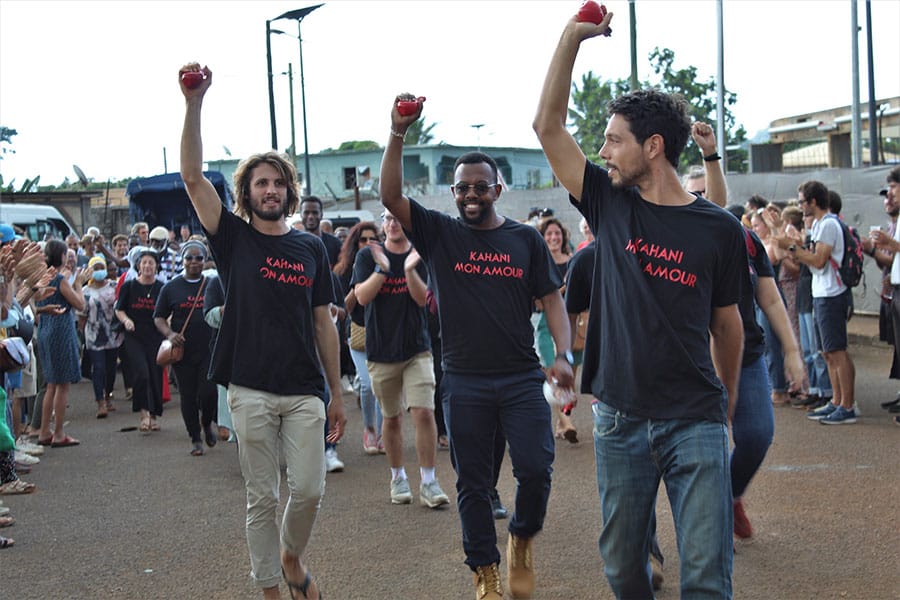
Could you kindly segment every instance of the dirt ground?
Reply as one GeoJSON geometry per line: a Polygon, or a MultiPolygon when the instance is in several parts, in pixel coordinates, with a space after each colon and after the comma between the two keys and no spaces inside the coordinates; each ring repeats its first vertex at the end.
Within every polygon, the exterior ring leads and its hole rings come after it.
{"type": "MultiPolygon", "coordinates": [[[[220,444],[201,458],[191,457],[176,398],[166,408],[162,433],[146,436],[119,430],[138,421],[124,404],[107,420],[95,420],[88,382],[73,386],[68,430],[83,442],[77,448],[49,449],[43,460],[26,479],[39,485],[37,494],[2,497],[18,524],[2,533],[15,539],[16,547],[0,551],[0,598],[13,599],[259,598],[248,578],[249,564],[243,530],[244,494],[234,445],[220,444]]],[[[829,428],[807,420],[799,409],[776,408],[776,440],[745,498],[756,536],[736,543],[734,573],[735,599],[900,599],[900,524],[898,520],[900,431],[877,404],[896,395],[898,384],[887,379],[890,354],[885,346],[865,344],[850,349],[857,365],[857,396],[863,415],[856,425],[829,428]]],[[[364,455],[361,445],[361,416],[353,399],[348,400],[349,433],[339,449],[347,470],[328,476],[326,493],[308,552],[309,565],[329,600],[471,599],[471,576],[464,564],[456,507],[433,511],[417,505],[393,506],[388,497],[389,472],[384,457],[364,455]]],[[[582,442],[558,445],[551,499],[544,531],[536,541],[537,599],[612,599],[596,546],[600,527],[589,410],[585,402],[574,414],[582,442]]],[[[678,599],[678,561],[669,506],[662,488],[658,504],[660,541],[667,557],[664,587],[657,597],[664,600],[678,599]]],[[[447,452],[438,454],[438,477],[454,501],[454,478],[447,452]]],[[[419,484],[409,422],[404,430],[408,472],[414,485],[419,484]]],[[[510,505],[515,492],[507,459],[500,485],[501,497],[510,505]]],[[[496,522],[502,553],[507,521],[496,522]]]]}

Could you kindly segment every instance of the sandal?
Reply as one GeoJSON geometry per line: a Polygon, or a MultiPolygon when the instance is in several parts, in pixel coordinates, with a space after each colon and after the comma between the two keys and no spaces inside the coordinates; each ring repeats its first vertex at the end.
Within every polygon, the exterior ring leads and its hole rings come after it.
{"type": "Polygon", "coordinates": [[[161,430],[160,424],[157,422],[155,417],[150,417],[150,421],[149,428],[150,426],[150,431],[157,432],[161,430]]]}
{"type": "Polygon", "coordinates": [[[98,407],[97,408],[96,419],[103,419],[107,417],[108,413],[107,405],[105,401],[102,400],[97,402],[98,407]]]}
{"type": "Polygon", "coordinates": [[[25,482],[19,479],[16,479],[0,486],[0,495],[16,495],[29,494],[34,492],[36,488],[35,484],[25,482]]]}
{"type": "Polygon", "coordinates": [[[142,417],[140,421],[139,431],[143,434],[149,434],[151,430],[150,419],[149,417],[142,417]]]}
{"type": "Polygon", "coordinates": [[[76,446],[80,444],[80,441],[67,435],[63,439],[58,441],[56,441],[55,437],[50,445],[54,448],[76,446]]]}
{"type": "Polygon", "coordinates": [[[5,517],[0,517],[0,528],[10,527],[11,526],[15,524],[15,519],[11,517],[7,517],[3,516],[5,517]]]}
{"type": "Polygon", "coordinates": [[[0,536],[0,549],[3,549],[8,548],[14,545],[14,540],[0,536]]]}
{"type": "MultiPolygon", "coordinates": [[[[311,583],[311,577],[309,571],[307,570],[302,584],[295,583],[288,580],[282,567],[282,572],[284,580],[288,587],[292,600],[297,600],[297,596],[294,594],[294,590],[298,591],[302,594],[302,598],[308,598],[307,592],[309,591],[309,587],[311,583]]],[[[319,591],[319,596],[320,600],[324,597],[322,595],[319,591]]]]}
{"type": "Polygon", "coordinates": [[[198,441],[193,443],[192,451],[190,452],[191,456],[204,456],[204,451],[203,446],[201,442],[198,441]]]}

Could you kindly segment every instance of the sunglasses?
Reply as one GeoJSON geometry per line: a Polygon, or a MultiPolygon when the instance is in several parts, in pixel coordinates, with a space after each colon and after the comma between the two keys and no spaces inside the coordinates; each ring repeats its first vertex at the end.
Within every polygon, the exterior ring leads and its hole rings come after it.
{"type": "Polygon", "coordinates": [[[463,196],[469,193],[470,188],[474,190],[477,195],[486,195],[496,184],[489,184],[481,182],[474,184],[468,184],[461,182],[457,182],[453,187],[456,195],[463,196]]]}
{"type": "Polygon", "coordinates": [[[193,261],[204,261],[205,259],[206,258],[201,255],[186,255],[182,258],[184,262],[193,261]]]}
{"type": "Polygon", "coordinates": [[[378,241],[378,238],[373,236],[361,236],[359,239],[360,242],[378,241]]]}

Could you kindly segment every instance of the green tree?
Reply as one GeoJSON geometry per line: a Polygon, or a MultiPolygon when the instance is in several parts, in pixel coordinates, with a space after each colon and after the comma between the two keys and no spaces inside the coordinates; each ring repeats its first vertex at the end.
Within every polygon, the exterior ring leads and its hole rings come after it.
{"type": "MultiPolygon", "coordinates": [[[[610,100],[629,91],[628,81],[623,79],[602,81],[590,71],[582,77],[580,88],[573,82],[572,101],[574,108],[569,109],[570,126],[574,127],[574,137],[587,156],[594,161],[603,142],[608,117],[606,106],[610,100]]],[[[702,82],[698,80],[696,67],[674,69],[674,51],[656,48],[648,56],[657,81],[640,83],[641,88],[654,87],[666,92],[681,94],[690,105],[689,111],[692,119],[712,123],[716,122],[716,89],[714,77],[702,82]]],[[[746,132],[743,126],[736,127],[735,119],[728,109],[736,103],[736,94],[725,91],[725,106],[726,144],[736,144],[746,140],[746,132]]],[[[681,156],[679,170],[686,170],[689,165],[702,164],[702,158],[696,145],[690,141],[681,156]]],[[[743,171],[747,153],[740,151],[729,153],[728,171],[743,171]]]]}
{"type": "Polygon", "coordinates": [[[11,145],[13,136],[17,135],[17,130],[4,126],[0,125],[0,160],[2,160],[3,154],[10,153],[15,153],[15,150],[2,146],[2,144],[11,145]]]}
{"type": "Polygon", "coordinates": [[[363,141],[347,141],[342,143],[336,151],[355,151],[378,150],[382,148],[379,144],[374,141],[368,140],[363,141]]]}
{"type": "Polygon", "coordinates": [[[426,125],[424,119],[419,119],[412,123],[408,128],[405,135],[404,143],[410,145],[426,145],[431,143],[434,137],[432,130],[438,124],[434,123],[426,125]]]}

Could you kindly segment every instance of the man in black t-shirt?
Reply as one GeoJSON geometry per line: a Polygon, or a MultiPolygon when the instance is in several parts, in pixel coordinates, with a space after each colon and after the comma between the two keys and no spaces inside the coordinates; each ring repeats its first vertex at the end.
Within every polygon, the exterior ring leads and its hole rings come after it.
{"type": "Polygon", "coordinates": [[[432,509],[450,503],[435,477],[435,462],[437,431],[434,415],[434,391],[435,383],[425,310],[427,270],[404,233],[400,224],[390,212],[383,214],[384,246],[372,241],[357,254],[354,267],[355,294],[359,304],[365,307],[366,346],[367,364],[373,391],[380,404],[383,417],[382,437],[391,473],[391,501],[395,504],[411,503],[412,495],[403,464],[401,420],[404,401],[411,414],[415,427],[415,445],[421,473],[420,502],[432,509]]]}
{"type": "Polygon", "coordinates": [[[226,303],[210,369],[211,380],[226,385],[247,493],[247,536],[253,579],[267,598],[280,598],[278,585],[283,577],[293,594],[296,589],[305,597],[320,597],[318,586],[301,560],[324,492],[325,452],[322,436],[326,416],[324,371],[333,395],[327,410],[331,426],[329,441],[337,442],[346,424],[339,381],[338,337],[329,306],[336,299],[325,247],[316,236],[290,229],[285,220],[298,206],[299,192],[294,165],[273,151],[252,156],[241,162],[235,174],[236,215],[225,211],[213,185],[202,175],[201,105],[213,77],[209,69],[192,62],[181,69],[178,77],[188,72],[203,74],[201,84],[192,88],[180,82],[187,104],[181,146],[181,175],[190,198],[211,245],[226,294],[226,303]],[[289,494],[280,529],[276,520],[280,478],[278,440],[287,462],[289,494]]]}
{"type": "Polygon", "coordinates": [[[749,274],[741,225],[722,209],[681,189],[676,167],[691,130],[684,100],[653,90],[636,91],[616,98],[608,106],[610,115],[600,156],[607,168],[590,163],[565,126],[574,61],[582,41],[607,32],[612,12],[597,25],[572,18],[567,22],[546,77],[534,126],[552,168],[595,233],[597,241],[591,317],[586,338],[583,376],[598,401],[593,405],[597,475],[602,514],[602,531],[599,544],[610,586],[619,598],[652,598],[648,533],[660,479],[665,481],[673,511],[682,564],[681,595],[730,598],[732,594],[732,508],[729,477],[727,420],[735,406],[742,345],[742,325],[737,303],[749,274]]]}
{"type": "MultiPolygon", "coordinates": [[[[515,510],[508,527],[510,534],[507,550],[508,582],[513,598],[530,598],[535,585],[532,564],[532,538],[541,530],[550,490],[554,446],[549,407],[541,392],[545,378],[533,346],[534,332],[530,320],[534,298],[541,299],[558,354],[546,377],[555,378],[563,389],[571,389],[573,384],[569,326],[559,289],[562,284],[543,239],[534,228],[496,214],[494,204],[502,193],[496,161],[481,152],[470,152],[458,158],[454,168],[455,183],[451,188],[460,217],[456,218],[425,208],[402,194],[402,141],[407,129],[421,114],[421,104],[415,115],[401,116],[396,107],[391,111],[392,129],[382,162],[381,185],[382,203],[401,224],[430,270],[441,328],[444,373],[441,389],[454,466],[457,472],[457,500],[467,564],[474,573],[477,599],[501,599],[503,594],[491,498],[494,481],[494,439],[500,429],[505,434],[517,484],[515,510]]],[[[405,93],[396,101],[413,99],[405,93]]]]}
{"type": "Polygon", "coordinates": [[[306,196],[302,198],[300,206],[300,222],[302,225],[302,230],[307,232],[320,238],[325,245],[329,262],[332,267],[337,263],[342,245],[340,239],[330,233],[322,231],[321,226],[323,211],[323,204],[320,198],[316,196],[306,196]]]}

